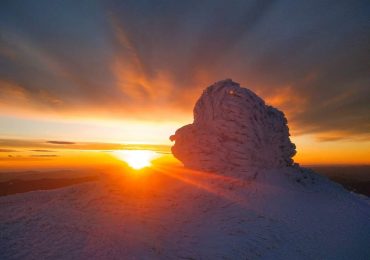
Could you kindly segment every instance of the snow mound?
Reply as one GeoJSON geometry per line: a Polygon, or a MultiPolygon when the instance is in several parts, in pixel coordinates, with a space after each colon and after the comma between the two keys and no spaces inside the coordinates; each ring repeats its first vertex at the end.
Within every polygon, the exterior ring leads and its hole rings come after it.
{"type": "Polygon", "coordinates": [[[235,170],[249,167],[268,168],[279,168],[293,165],[293,157],[296,153],[294,144],[290,141],[287,121],[283,113],[274,107],[266,105],[263,100],[250,90],[243,87],[229,79],[218,82],[206,88],[194,107],[194,122],[179,129],[169,139],[176,142],[172,149],[173,155],[187,167],[198,170],[213,171],[220,173],[225,173],[235,170]]]}

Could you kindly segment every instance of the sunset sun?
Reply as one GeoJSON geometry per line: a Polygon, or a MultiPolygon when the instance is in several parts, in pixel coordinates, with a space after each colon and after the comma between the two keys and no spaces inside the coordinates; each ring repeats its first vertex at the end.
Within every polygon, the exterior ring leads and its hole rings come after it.
{"type": "Polygon", "coordinates": [[[132,168],[137,170],[140,169],[151,166],[151,161],[159,156],[157,152],[146,150],[122,150],[120,151],[115,151],[114,153],[117,158],[125,162],[132,168]]]}

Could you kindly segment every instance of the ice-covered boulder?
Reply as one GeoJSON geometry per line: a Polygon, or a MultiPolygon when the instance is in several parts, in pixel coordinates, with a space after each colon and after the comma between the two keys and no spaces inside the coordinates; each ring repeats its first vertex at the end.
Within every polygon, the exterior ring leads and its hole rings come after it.
{"type": "Polygon", "coordinates": [[[171,141],[175,141],[172,151],[173,155],[187,167],[198,170],[212,171],[222,173],[237,169],[245,169],[249,167],[268,168],[278,168],[292,165],[295,152],[295,145],[290,141],[287,121],[283,113],[274,107],[266,105],[264,101],[249,89],[243,87],[229,79],[218,82],[206,88],[194,107],[194,122],[178,129],[175,134],[170,137],[171,141]]]}

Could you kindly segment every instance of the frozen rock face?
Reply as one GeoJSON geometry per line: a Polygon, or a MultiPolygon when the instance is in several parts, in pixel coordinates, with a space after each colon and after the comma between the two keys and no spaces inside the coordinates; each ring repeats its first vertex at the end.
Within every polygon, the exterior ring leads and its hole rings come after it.
{"type": "Polygon", "coordinates": [[[196,103],[194,110],[194,122],[179,129],[170,137],[171,141],[175,141],[172,151],[173,155],[182,162],[185,166],[193,169],[223,173],[237,169],[245,169],[249,167],[268,168],[278,168],[292,165],[295,152],[295,145],[290,141],[286,118],[282,112],[271,106],[266,105],[264,101],[254,93],[229,79],[215,83],[207,88],[196,103]]]}

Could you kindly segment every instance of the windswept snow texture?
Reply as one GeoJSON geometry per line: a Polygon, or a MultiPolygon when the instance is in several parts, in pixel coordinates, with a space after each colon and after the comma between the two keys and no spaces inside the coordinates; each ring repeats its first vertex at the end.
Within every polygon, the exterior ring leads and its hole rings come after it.
{"type": "Polygon", "coordinates": [[[117,173],[116,178],[106,176],[99,181],[74,186],[57,190],[37,191],[4,197],[0,197],[0,259],[195,259],[274,259],[370,259],[370,207],[367,201],[353,194],[315,174],[292,167],[283,168],[278,170],[259,170],[256,179],[252,180],[231,177],[217,174],[201,173],[186,169],[176,169],[171,167],[161,169],[147,176],[137,175],[133,176],[117,173]]]}
{"type": "Polygon", "coordinates": [[[235,169],[243,169],[250,167],[277,168],[293,165],[292,157],[296,153],[294,144],[290,141],[286,118],[282,112],[271,106],[266,105],[264,101],[254,93],[229,79],[214,83],[204,91],[194,108],[194,122],[179,129],[169,138],[176,143],[172,148],[173,155],[183,162],[185,166],[193,169],[211,171],[221,173],[226,173],[235,169]]]}

